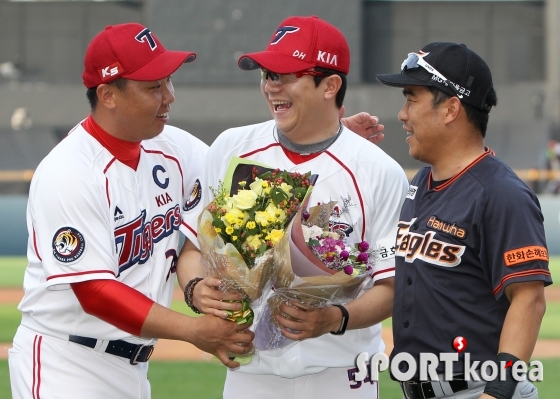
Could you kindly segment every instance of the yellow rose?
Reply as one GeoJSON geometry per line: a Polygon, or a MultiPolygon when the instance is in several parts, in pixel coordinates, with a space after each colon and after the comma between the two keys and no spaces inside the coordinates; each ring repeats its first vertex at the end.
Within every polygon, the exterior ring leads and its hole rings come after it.
{"type": "Polygon", "coordinates": [[[232,236],[232,240],[235,241],[239,238],[236,236],[232,236]]]}
{"type": "Polygon", "coordinates": [[[256,251],[261,246],[262,242],[261,238],[260,240],[260,235],[251,235],[245,241],[247,245],[249,245],[252,249],[256,251]]]}
{"type": "Polygon", "coordinates": [[[280,187],[287,195],[288,193],[288,197],[290,197],[292,196],[291,191],[293,187],[290,185],[284,182],[282,183],[281,183],[280,187]]]}
{"type": "Polygon", "coordinates": [[[259,196],[261,196],[263,191],[262,180],[258,178],[255,178],[255,181],[249,185],[250,189],[254,192],[259,196]]]}
{"type": "Polygon", "coordinates": [[[221,228],[215,227],[215,231],[216,233],[220,233],[221,232],[221,228]]]}
{"type": "Polygon", "coordinates": [[[226,227],[226,230],[225,230],[228,235],[230,235],[234,232],[234,228],[230,226],[226,227]]]}
{"type": "Polygon", "coordinates": [[[237,194],[232,196],[234,203],[236,207],[242,210],[252,208],[256,203],[258,196],[254,191],[250,190],[240,190],[237,194]]]}
{"type": "Polygon", "coordinates": [[[282,237],[284,233],[283,230],[274,229],[269,232],[265,239],[270,241],[275,245],[279,242],[282,237]]]}
{"type": "Polygon", "coordinates": [[[255,213],[255,222],[261,225],[262,226],[267,226],[268,224],[268,213],[265,211],[258,211],[256,212],[255,213]]]}

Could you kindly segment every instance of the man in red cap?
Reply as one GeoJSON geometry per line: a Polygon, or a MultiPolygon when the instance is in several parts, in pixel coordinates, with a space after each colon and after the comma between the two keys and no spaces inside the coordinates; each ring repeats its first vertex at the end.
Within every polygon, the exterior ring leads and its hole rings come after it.
{"type": "MultiPolygon", "coordinates": [[[[384,350],[380,322],[391,315],[393,298],[394,246],[399,211],[407,193],[408,183],[403,169],[382,150],[354,134],[341,123],[340,116],[350,64],[349,47],[342,33],[335,27],[316,17],[290,17],[281,23],[272,36],[265,51],[243,55],[238,64],[244,70],[261,70],[260,87],[273,119],[263,123],[226,130],[218,137],[209,150],[204,171],[206,186],[217,186],[225,174],[230,157],[237,156],[292,172],[316,172],[319,177],[311,195],[310,204],[338,202],[330,218],[331,225],[346,233],[348,245],[365,241],[383,254],[373,268],[367,289],[356,299],[343,306],[330,306],[319,309],[294,308],[282,305],[281,310],[298,321],[294,322],[280,316],[278,320],[283,327],[283,334],[298,343],[281,352],[263,350],[258,352],[258,359],[235,370],[228,370],[223,398],[377,398],[377,381],[355,381],[356,356],[361,352],[376,353],[384,350]]],[[[220,295],[203,281],[195,285],[193,306],[206,313],[223,312],[220,295]]],[[[204,198],[207,203],[213,198],[208,189],[204,198]]]]}
{"type": "Polygon", "coordinates": [[[108,26],[92,40],[86,52],[83,79],[92,111],[40,164],[31,183],[27,219],[29,233],[28,262],[24,280],[25,295],[19,306],[22,320],[9,353],[11,387],[13,398],[150,398],[150,386],[147,376],[147,362],[158,337],[186,341],[216,356],[230,368],[239,365],[227,358],[226,352],[245,353],[251,349],[252,333],[240,333],[247,325],[238,325],[211,315],[193,318],[169,309],[176,276],[180,229],[186,235],[187,245],[196,252],[196,219],[201,208],[201,162],[207,150],[206,145],[186,132],[166,125],[174,95],[170,75],[184,63],[194,61],[195,53],[167,51],[150,30],[136,23],[108,26]]]}

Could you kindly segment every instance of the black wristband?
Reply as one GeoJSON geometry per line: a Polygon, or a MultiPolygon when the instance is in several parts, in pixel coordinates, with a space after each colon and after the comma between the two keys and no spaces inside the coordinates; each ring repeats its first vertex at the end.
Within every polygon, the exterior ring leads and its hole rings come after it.
{"type": "Polygon", "coordinates": [[[341,310],[342,314],[342,319],[341,324],[338,331],[331,331],[331,334],[337,335],[341,335],[345,333],[349,318],[349,314],[347,310],[344,306],[337,304],[336,304],[331,305],[337,307],[341,310]]]}
{"type": "Polygon", "coordinates": [[[512,370],[515,363],[520,360],[520,359],[508,353],[500,353],[497,355],[498,367],[502,368],[502,361],[506,363],[510,361],[513,362],[511,366],[505,369],[506,380],[502,381],[498,377],[492,381],[487,382],[485,386],[484,392],[498,399],[511,399],[515,391],[518,381],[513,378],[512,370]]]}
{"type": "Polygon", "coordinates": [[[199,281],[203,280],[203,278],[197,277],[188,282],[185,288],[184,294],[184,298],[186,303],[191,309],[194,312],[198,314],[202,314],[202,312],[197,309],[193,304],[193,298],[194,288],[199,281]]]}

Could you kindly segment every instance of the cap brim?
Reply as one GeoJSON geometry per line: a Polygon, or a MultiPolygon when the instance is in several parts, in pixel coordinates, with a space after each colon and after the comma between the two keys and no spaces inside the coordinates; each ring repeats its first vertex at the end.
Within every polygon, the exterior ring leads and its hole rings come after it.
{"type": "Polygon", "coordinates": [[[423,86],[431,86],[432,84],[417,78],[409,74],[403,73],[398,74],[377,74],[376,77],[379,82],[387,86],[396,87],[403,87],[408,85],[423,86]]]}
{"type": "Polygon", "coordinates": [[[274,51],[261,51],[263,52],[258,52],[246,54],[240,57],[238,64],[239,67],[244,70],[252,70],[262,68],[274,72],[284,74],[297,72],[312,68],[317,65],[298,59],[286,54],[274,51]]]}
{"type": "Polygon", "coordinates": [[[173,74],[179,67],[185,63],[190,63],[196,59],[196,54],[193,52],[171,51],[165,51],[140,68],[130,73],[123,74],[122,77],[133,80],[144,81],[151,81],[163,79],[173,74]]]}

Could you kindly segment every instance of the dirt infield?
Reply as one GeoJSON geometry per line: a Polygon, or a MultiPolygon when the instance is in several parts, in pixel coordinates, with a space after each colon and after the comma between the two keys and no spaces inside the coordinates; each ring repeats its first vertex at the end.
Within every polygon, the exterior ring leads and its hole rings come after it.
{"type": "MultiPolygon", "coordinates": [[[[167,340],[160,340],[156,346],[153,354],[151,360],[174,360],[207,361],[212,357],[189,343],[167,340]]],[[[533,355],[533,359],[550,358],[560,358],[560,340],[538,340],[533,355]]],[[[7,304],[17,304],[23,296],[23,290],[19,289],[0,289],[0,303],[7,304]]],[[[560,287],[547,287],[545,291],[547,302],[560,302],[560,287]]],[[[383,328],[383,339],[386,345],[385,353],[389,354],[393,347],[392,332],[391,328],[383,328]]],[[[0,359],[7,359],[7,348],[11,347],[11,343],[0,343],[0,359]]],[[[182,300],[183,296],[182,292],[177,289],[174,293],[173,300],[182,300]]]]}

